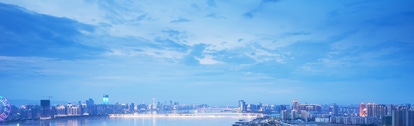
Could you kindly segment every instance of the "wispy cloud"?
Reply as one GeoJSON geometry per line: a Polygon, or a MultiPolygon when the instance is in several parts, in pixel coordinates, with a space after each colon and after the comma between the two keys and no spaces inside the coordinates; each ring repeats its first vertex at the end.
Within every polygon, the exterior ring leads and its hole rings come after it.
{"type": "Polygon", "coordinates": [[[179,23],[190,22],[191,20],[185,18],[179,17],[179,18],[171,21],[170,23],[179,23]]]}
{"type": "Polygon", "coordinates": [[[203,58],[197,58],[196,56],[196,58],[199,62],[199,63],[203,65],[209,65],[218,64],[222,63],[216,60],[214,60],[214,57],[210,55],[206,55],[208,56],[203,56],[203,58]]]}
{"type": "Polygon", "coordinates": [[[207,5],[210,7],[217,7],[215,0],[207,0],[207,5]]]}
{"type": "Polygon", "coordinates": [[[256,13],[262,9],[266,4],[270,3],[274,3],[280,1],[278,0],[261,0],[258,6],[255,7],[243,14],[243,16],[249,18],[253,18],[255,14],[256,13]]]}

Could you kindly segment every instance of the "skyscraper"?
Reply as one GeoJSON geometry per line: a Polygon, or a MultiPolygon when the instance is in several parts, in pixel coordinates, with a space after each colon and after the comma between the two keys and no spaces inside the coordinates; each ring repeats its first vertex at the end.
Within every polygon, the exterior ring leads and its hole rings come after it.
{"type": "Polygon", "coordinates": [[[412,110],[407,110],[406,117],[406,125],[409,126],[414,126],[414,111],[412,110]]]}
{"type": "Polygon", "coordinates": [[[289,118],[293,120],[296,119],[298,117],[298,113],[297,110],[293,109],[295,110],[292,110],[290,116],[291,114],[291,118],[289,118]]]}
{"type": "Polygon", "coordinates": [[[93,99],[91,98],[88,99],[90,100],[86,100],[86,105],[89,106],[93,106],[95,104],[93,99]]]}
{"type": "Polygon", "coordinates": [[[339,113],[339,106],[335,104],[334,104],[330,107],[332,115],[338,115],[339,113]]]}
{"type": "Polygon", "coordinates": [[[389,104],[387,110],[387,115],[390,115],[391,116],[393,111],[397,108],[393,105],[391,104],[389,104]]]}
{"type": "Polygon", "coordinates": [[[42,100],[40,101],[41,103],[41,107],[44,108],[49,108],[50,106],[50,100],[42,100]]]}
{"type": "Polygon", "coordinates": [[[378,104],[376,105],[376,109],[375,116],[377,116],[382,117],[387,115],[387,106],[383,104],[378,104]]]}
{"type": "Polygon", "coordinates": [[[296,99],[293,100],[292,109],[294,110],[298,110],[299,105],[298,104],[298,100],[296,99]]]}
{"type": "Polygon", "coordinates": [[[387,115],[387,106],[383,104],[368,103],[366,106],[367,107],[366,109],[366,113],[367,115],[365,116],[370,116],[381,117],[387,115]]]}
{"type": "Polygon", "coordinates": [[[103,97],[103,103],[104,105],[108,105],[109,103],[109,95],[104,94],[103,97]]]}
{"type": "Polygon", "coordinates": [[[392,125],[395,126],[407,126],[406,123],[407,123],[406,116],[407,113],[406,110],[396,110],[392,112],[392,125]]]}
{"type": "Polygon", "coordinates": [[[289,116],[287,110],[282,110],[281,112],[282,120],[288,120],[289,118],[289,116]]]}
{"type": "Polygon", "coordinates": [[[367,116],[374,116],[376,107],[375,105],[377,104],[374,103],[369,103],[366,105],[367,109],[367,116]]]}
{"type": "Polygon", "coordinates": [[[129,107],[129,111],[130,113],[134,113],[135,111],[135,107],[134,103],[131,103],[129,107]]]}
{"type": "Polygon", "coordinates": [[[244,100],[239,100],[239,106],[240,112],[246,112],[247,110],[247,106],[244,100]]]}
{"type": "Polygon", "coordinates": [[[40,101],[41,107],[41,116],[44,117],[50,117],[51,116],[51,112],[50,109],[51,111],[50,106],[50,100],[42,100],[40,101]]]}
{"type": "Polygon", "coordinates": [[[152,108],[150,109],[155,110],[157,109],[156,99],[154,97],[152,100],[152,108]]]}
{"type": "Polygon", "coordinates": [[[362,103],[361,102],[359,109],[360,107],[360,116],[363,117],[367,116],[367,108],[366,104],[362,103]]]}

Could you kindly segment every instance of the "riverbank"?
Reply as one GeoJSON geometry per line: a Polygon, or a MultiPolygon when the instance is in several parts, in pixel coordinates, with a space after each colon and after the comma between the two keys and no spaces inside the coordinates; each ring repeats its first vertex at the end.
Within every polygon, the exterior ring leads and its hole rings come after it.
{"type": "Polygon", "coordinates": [[[31,119],[12,120],[9,120],[0,122],[0,124],[7,124],[22,123],[35,121],[46,120],[62,120],[73,119],[88,118],[88,119],[93,118],[109,118],[109,115],[81,115],[79,116],[55,116],[54,118],[46,119],[35,118],[31,119]]]}
{"type": "Polygon", "coordinates": [[[151,117],[170,118],[240,118],[253,119],[259,117],[263,117],[263,114],[259,113],[194,113],[192,114],[109,114],[109,117],[112,118],[144,118],[151,117]]]}

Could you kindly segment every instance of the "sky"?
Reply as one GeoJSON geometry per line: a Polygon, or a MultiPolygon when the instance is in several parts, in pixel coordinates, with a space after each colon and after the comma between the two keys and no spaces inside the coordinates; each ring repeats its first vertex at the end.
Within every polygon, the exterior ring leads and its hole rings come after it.
{"type": "Polygon", "coordinates": [[[110,103],[151,103],[153,98],[161,102],[172,100],[184,104],[237,105],[238,100],[244,100],[248,103],[290,104],[293,99],[298,99],[300,103],[319,103],[358,104],[362,102],[388,103],[414,103],[414,9],[412,0],[391,1],[387,0],[318,0],[314,1],[304,0],[186,0],[182,1],[156,0],[129,1],[125,0],[80,0],[76,1],[64,0],[55,1],[45,0],[0,0],[0,95],[12,99],[36,100],[45,99],[52,95],[52,101],[78,102],[93,98],[96,103],[102,103],[102,94],[108,94],[110,103]]]}

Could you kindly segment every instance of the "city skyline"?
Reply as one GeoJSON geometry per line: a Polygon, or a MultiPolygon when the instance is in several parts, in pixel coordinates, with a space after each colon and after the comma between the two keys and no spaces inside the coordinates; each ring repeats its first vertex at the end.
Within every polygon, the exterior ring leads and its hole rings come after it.
{"type": "MultiPolygon", "coordinates": [[[[86,98],[74,101],[68,101],[62,100],[58,101],[51,99],[54,97],[49,97],[49,99],[25,100],[9,100],[10,105],[18,106],[35,105],[40,105],[38,100],[42,101],[46,100],[50,101],[50,105],[61,105],[70,104],[77,105],[88,104],[88,102],[98,105],[113,105],[120,104],[118,105],[133,104],[144,104],[148,105],[159,104],[170,105],[168,104],[191,105],[201,105],[208,104],[211,108],[220,107],[228,107],[232,108],[237,107],[242,105],[240,104],[249,105],[261,104],[270,105],[283,105],[290,106],[290,109],[297,109],[298,105],[321,105],[328,106],[332,105],[349,106],[358,107],[361,109],[358,111],[362,112],[367,107],[361,107],[364,106],[377,104],[386,105],[399,105],[404,106],[414,104],[410,102],[392,103],[392,104],[363,101],[358,103],[338,104],[333,102],[329,103],[322,103],[314,102],[300,101],[296,99],[291,100],[292,103],[286,102],[287,103],[271,102],[264,102],[246,101],[243,99],[238,99],[240,100],[233,99],[233,103],[229,104],[221,104],[219,105],[215,104],[211,104],[207,102],[202,102],[198,103],[192,102],[183,102],[172,99],[167,100],[165,99],[159,99],[155,98],[139,100],[132,100],[125,102],[120,102],[115,99],[111,99],[108,94],[104,94],[101,98],[96,99],[90,98],[86,98]]],[[[358,113],[360,116],[366,116],[362,113],[358,113]]],[[[1,96],[5,99],[6,97],[1,96]]]]}
{"type": "Polygon", "coordinates": [[[251,104],[243,100],[239,100],[238,106],[210,106],[207,104],[182,104],[173,101],[157,102],[155,98],[152,99],[152,103],[147,104],[143,103],[109,104],[109,95],[104,94],[102,97],[102,104],[96,103],[93,99],[89,99],[84,102],[51,105],[51,100],[40,100],[40,105],[34,105],[30,104],[19,107],[14,105],[9,104],[7,98],[0,96],[2,108],[3,112],[0,118],[0,123],[17,122],[24,124],[28,120],[39,120],[43,123],[53,123],[46,120],[63,119],[76,119],[87,120],[89,117],[94,118],[144,118],[151,117],[154,121],[158,118],[221,118],[238,117],[239,121],[234,124],[260,124],[323,124],[368,125],[384,125],[389,126],[393,125],[410,126],[414,123],[414,111],[411,104],[392,104],[362,103],[359,105],[343,105],[333,104],[329,105],[300,103],[300,100],[294,99],[291,105],[283,104],[251,104]],[[240,120],[240,117],[251,118],[256,118],[248,122],[240,120]]]}
{"type": "Polygon", "coordinates": [[[409,103],[413,101],[414,63],[414,16],[413,1],[401,1],[397,2],[381,0],[377,1],[297,1],[271,0],[239,1],[218,1],[212,0],[177,2],[169,1],[52,1],[0,0],[0,47],[0,77],[1,95],[12,100],[31,100],[46,99],[51,95],[55,101],[70,101],[74,102],[88,98],[99,99],[105,93],[120,103],[149,101],[153,98],[168,100],[172,99],[186,103],[208,103],[214,105],[238,105],[237,101],[242,99],[251,103],[271,103],[275,104],[290,103],[294,98],[309,103],[319,103],[358,104],[362,102],[370,102],[388,104],[409,103]]]}

